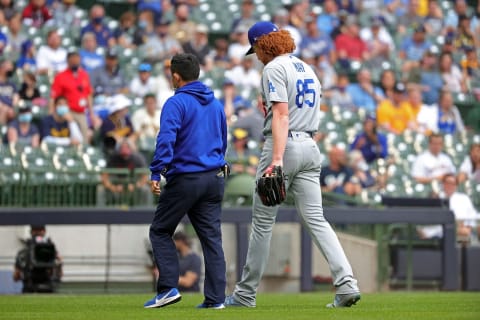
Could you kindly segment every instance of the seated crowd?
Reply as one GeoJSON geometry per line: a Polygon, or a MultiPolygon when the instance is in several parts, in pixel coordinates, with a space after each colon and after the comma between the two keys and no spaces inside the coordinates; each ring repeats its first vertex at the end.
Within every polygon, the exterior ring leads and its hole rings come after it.
{"type": "MultiPolygon", "coordinates": [[[[170,82],[169,58],[177,52],[190,52],[198,57],[202,67],[201,79],[211,86],[225,107],[231,137],[227,157],[235,174],[248,174],[254,176],[261,143],[264,110],[260,95],[261,63],[253,56],[244,56],[250,46],[247,33],[249,26],[260,19],[255,0],[242,0],[231,26],[223,26],[228,32],[223,35],[214,34],[209,26],[193,18],[200,9],[198,1],[137,2],[133,11],[124,12],[118,21],[107,16],[103,6],[97,3],[86,12],[78,7],[75,0],[37,0],[23,1],[4,0],[0,4],[0,122],[4,145],[29,145],[36,148],[42,143],[64,146],[95,146],[106,157],[108,166],[130,168],[147,167],[155,145],[162,105],[174,92],[170,82]],[[135,153],[134,160],[115,161],[110,157],[135,153]],[[31,37],[32,29],[41,30],[42,37],[31,37]]],[[[296,44],[294,54],[311,64],[322,83],[324,119],[316,137],[325,157],[321,179],[322,191],[361,198],[371,191],[376,193],[389,192],[396,185],[405,190],[427,190],[429,195],[442,195],[444,180],[453,174],[460,190],[479,197],[480,169],[480,66],[478,54],[480,43],[480,4],[472,8],[465,0],[451,1],[416,0],[394,1],[362,1],[305,0],[293,2],[268,13],[275,24],[291,32],[296,44]],[[355,122],[340,126],[346,113],[354,116],[355,122]],[[455,155],[444,151],[446,141],[455,155]],[[460,102],[469,102],[468,108],[460,108],[460,102]],[[339,139],[332,139],[332,130],[339,139]],[[458,148],[457,143],[469,144],[458,148]]],[[[123,190],[102,175],[103,189],[115,194],[123,190]]],[[[137,187],[144,188],[146,181],[142,177],[137,187]]]]}

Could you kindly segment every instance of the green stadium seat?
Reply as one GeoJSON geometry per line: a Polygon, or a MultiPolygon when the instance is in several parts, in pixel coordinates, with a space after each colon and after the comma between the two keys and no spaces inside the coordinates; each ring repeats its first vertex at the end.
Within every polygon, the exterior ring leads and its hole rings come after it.
{"type": "Polygon", "coordinates": [[[255,186],[255,177],[251,176],[247,174],[239,174],[237,175],[233,175],[228,178],[226,184],[224,196],[224,200],[223,204],[227,207],[238,206],[247,206],[251,205],[253,201],[253,197],[255,186]]]}

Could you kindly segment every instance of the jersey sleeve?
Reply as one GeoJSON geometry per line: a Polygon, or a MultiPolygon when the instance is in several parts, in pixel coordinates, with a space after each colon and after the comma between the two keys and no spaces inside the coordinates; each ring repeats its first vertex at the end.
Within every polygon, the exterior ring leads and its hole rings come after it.
{"type": "Polygon", "coordinates": [[[274,101],[277,102],[288,102],[287,86],[286,84],[287,80],[287,76],[284,71],[282,67],[278,65],[274,65],[274,66],[264,69],[263,76],[263,83],[265,90],[265,96],[267,101],[270,102],[274,101]]]}

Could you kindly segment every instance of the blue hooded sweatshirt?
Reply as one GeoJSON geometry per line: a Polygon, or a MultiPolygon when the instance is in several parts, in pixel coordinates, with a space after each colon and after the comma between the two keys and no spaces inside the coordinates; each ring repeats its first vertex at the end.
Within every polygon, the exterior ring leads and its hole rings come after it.
{"type": "Polygon", "coordinates": [[[227,146],[227,129],[226,118],[222,104],[215,98],[212,90],[199,81],[192,81],[176,90],[174,95],[167,100],[163,107],[160,120],[160,131],[157,137],[156,148],[150,167],[151,173],[151,180],[160,181],[160,174],[168,178],[177,174],[210,171],[220,168],[226,164],[224,157],[227,146]]]}

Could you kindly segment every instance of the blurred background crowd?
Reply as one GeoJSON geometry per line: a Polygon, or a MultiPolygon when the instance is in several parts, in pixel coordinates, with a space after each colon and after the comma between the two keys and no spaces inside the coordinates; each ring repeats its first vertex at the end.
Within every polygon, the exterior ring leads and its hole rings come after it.
{"type": "Polygon", "coordinates": [[[256,0],[166,0],[160,1],[138,0],[83,1],[67,0],[0,0],[0,196],[0,206],[47,206],[129,205],[153,203],[148,187],[148,167],[155,145],[162,105],[173,94],[169,71],[169,59],[177,52],[191,52],[202,62],[201,78],[224,104],[229,126],[229,147],[227,153],[233,175],[227,187],[226,202],[232,194],[232,205],[248,204],[262,140],[263,107],[259,90],[262,66],[255,56],[244,56],[249,47],[247,30],[256,21],[269,20],[290,32],[296,43],[295,54],[310,64],[317,73],[323,87],[321,124],[315,137],[324,156],[321,183],[327,201],[349,205],[373,205],[381,202],[382,196],[401,197],[450,197],[454,191],[469,196],[476,208],[480,206],[480,1],[392,0],[288,0],[278,1],[256,0]],[[455,189],[447,192],[444,185],[452,183],[455,189]]]}

